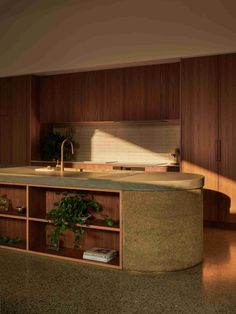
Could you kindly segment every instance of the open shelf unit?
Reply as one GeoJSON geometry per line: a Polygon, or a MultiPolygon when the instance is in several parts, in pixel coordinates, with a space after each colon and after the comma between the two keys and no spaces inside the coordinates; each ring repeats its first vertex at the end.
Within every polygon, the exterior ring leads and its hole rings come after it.
{"type": "Polygon", "coordinates": [[[0,184],[0,195],[6,195],[11,202],[12,206],[11,210],[4,212],[0,212],[0,236],[7,236],[11,238],[21,237],[22,242],[17,244],[0,245],[0,247],[4,247],[23,250],[27,252],[54,257],[115,268],[122,269],[122,235],[120,191],[85,189],[75,189],[77,188],[26,185],[0,184]],[[55,207],[54,203],[60,200],[64,191],[77,191],[88,194],[96,199],[102,206],[102,211],[98,213],[94,213],[85,224],[77,224],[85,230],[80,240],[80,249],[74,248],[74,233],[68,229],[60,235],[59,241],[60,245],[60,250],[56,251],[49,249],[49,235],[54,227],[46,217],[47,213],[55,207]],[[83,260],[83,251],[94,247],[99,247],[116,250],[119,254],[111,262],[105,263],[95,261],[83,260]],[[26,212],[23,214],[18,213],[14,208],[19,205],[26,207],[26,212]],[[116,222],[113,226],[108,226],[105,221],[104,216],[111,218],[116,222]]]}

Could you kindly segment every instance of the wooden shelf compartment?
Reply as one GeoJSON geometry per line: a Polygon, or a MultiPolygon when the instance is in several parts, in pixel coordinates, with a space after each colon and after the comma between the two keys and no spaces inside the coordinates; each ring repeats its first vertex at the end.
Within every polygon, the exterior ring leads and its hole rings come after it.
{"type": "MultiPolygon", "coordinates": [[[[119,196],[119,192],[88,191],[80,191],[81,193],[90,195],[94,197],[102,206],[102,211],[98,213],[93,212],[92,217],[89,221],[89,224],[95,226],[99,228],[104,228],[108,230],[110,229],[119,228],[119,207],[120,203],[119,196]],[[106,216],[113,219],[115,223],[114,227],[108,227],[103,219],[106,216]]],[[[62,197],[62,193],[65,189],[34,187],[29,187],[29,217],[32,218],[46,219],[46,215],[49,211],[55,207],[55,202],[59,201],[62,197]]],[[[65,191],[74,191],[77,189],[69,189],[69,188],[65,191]]]]}
{"type": "Polygon", "coordinates": [[[29,221],[29,250],[33,252],[37,252],[58,257],[63,257],[77,260],[82,261],[86,263],[90,263],[106,265],[120,267],[120,261],[119,254],[115,259],[108,263],[97,262],[85,260],[83,260],[83,252],[88,249],[95,247],[100,247],[105,248],[114,249],[120,252],[120,237],[119,233],[110,231],[90,229],[85,229],[85,232],[82,236],[80,242],[80,248],[78,249],[74,248],[74,233],[69,230],[65,230],[60,237],[60,249],[58,252],[53,250],[48,249],[49,243],[50,241],[49,236],[54,227],[43,222],[29,221]]]}
{"type": "Polygon", "coordinates": [[[8,211],[1,210],[0,213],[0,217],[7,217],[11,216],[17,219],[17,218],[21,219],[26,216],[26,212],[25,210],[24,214],[18,212],[16,209],[17,206],[21,206],[25,208],[26,208],[26,186],[16,185],[14,185],[0,184],[0,196],[6,196],[9,201],[10,201],[10,207],[8,211]]]}
{"type": "Polygon", "coordinates": [[[3,236],[7,236],[12,239],[14,239],[18,237],[23,240],[22,241],[22,242],[15,244],[1,244],[1,246],[13,247],[16,248],[26,250],[26,221],[18,219],[2,217],[0,217],[0,235],[3,236]]]}
{"type": "MultiPolygon", "coordinates": [[[[112,226],[108,226],[105,221],[106,220],[96,219],[91,219],[87,220],[86,224],[78,224],[76,225],[84,228],[101,230],[105,230],[109,231],[120,232],[120,230],[119,223],[114,223],[114,225],[112,226]]],[[[40,218],[36,218],[30,217],[29,220],[32,221],[39,222],[50,223],[50,220],[40,218]]]]}

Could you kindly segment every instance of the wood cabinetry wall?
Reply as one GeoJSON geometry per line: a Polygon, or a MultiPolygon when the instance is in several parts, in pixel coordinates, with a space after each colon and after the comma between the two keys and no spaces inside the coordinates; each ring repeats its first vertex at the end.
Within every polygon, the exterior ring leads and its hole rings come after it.
{"type": "Polygon", "coordinates": [[[234,142],[236,137],[236,129],[235,125],[236,111],[236,54],[186,59],[182,61],[181,68],[182,77],[181,82],[182,100],[181,98],[182,110],[182,171],[188,172],[199,173],[205,175],[204,206],[204,218],[209,221],[236,222],[236,151],[234,142]]]}
{"type": "Polygon", "coordinates": [[[180,105],[180,63],[167,64],[133,67],[120,69],[104,70],[78,73],[40,77],[39,93],[40,103],[40,123],[76,122],[83,121],[108,121],[141,120],[179,119],[180,105]]]}
{"type": "Polygon", "coordinates": [[[28,165],[31,159],[39,159],[40,136],[46,131],[51,128],[51,124],[58,123],[96,121],[117,121],[160,120],[179,119],[180,107],[180,63],[171,63],[169,64],[153,65],[116,69],[46,76],[23,76],[0,79],[0,149],[0,166],[15,165],[28,165]]]}

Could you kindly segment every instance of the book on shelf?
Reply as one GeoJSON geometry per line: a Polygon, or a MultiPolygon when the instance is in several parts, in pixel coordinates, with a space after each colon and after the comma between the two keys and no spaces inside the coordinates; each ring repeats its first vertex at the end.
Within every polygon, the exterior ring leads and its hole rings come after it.
{"type": "Polygon", "coordinates": [[[96,261],[104,262],[108,262],[112,260],[117,254],[117,251],[112,249],[98,248],[96,247],[85,251],[83,254],[83,258],[86,259],[96,261]]]}

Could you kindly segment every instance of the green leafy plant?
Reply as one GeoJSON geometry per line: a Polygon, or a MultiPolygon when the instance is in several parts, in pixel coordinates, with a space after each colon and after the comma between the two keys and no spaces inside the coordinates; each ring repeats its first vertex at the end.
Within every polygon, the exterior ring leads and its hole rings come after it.
{"type": "Polygon", "coordinates": [[[87,194],[83,194],[76,191],[65,192],[57,194],[62,194],[62,199],[58,202],[54,203],[55,208],[51,210],[47,213],[47,219],[55,226],[54,230],[50,234],[50,245],[58,245],[59,235],[67,229],[70,229],[75,234],[74,247],[79,247],[79,243],[80,239],[84,232],[84,229],[77,224],[83,225],[90,216],[93,211],[97,212],[101,210],[102,206],[91,196],[87,194]]]}
{"type": "Polygon", "coordinates": [[[0,236],[0,244],[16,244],[21,242],[23,241],[19,238],[21,237],[11,238],[7,236],[0,236]]]}
{"type": "Polygon", "coordinates": [[[108,226],[113,226],[115,222],[114,220],[107,215],[103,214],[100,214],[101,216],[105,221],[108,226]]]}
{"type": "MultiPolygon", "coordinates": [[[[58,133],[60,132],[52,131],[48,132],[45,137],[41,140],[41,145],[40,143],[41,149],[41,156],[42,160],[51,161],[56,161],[60,159],[61,151],[61,145],[63,141],[67,138],[71,140],[74,144],[74,148],[78,148],[79,144],[74,141],[73,138],[74,133],[73,129],[69,129],[69,130],[65,135],[58,133]]],[[[71,160],[72,155],[71,154],[71,148],[69,143],[65,143],[64,150],[64,160],[71,160]]]]}

